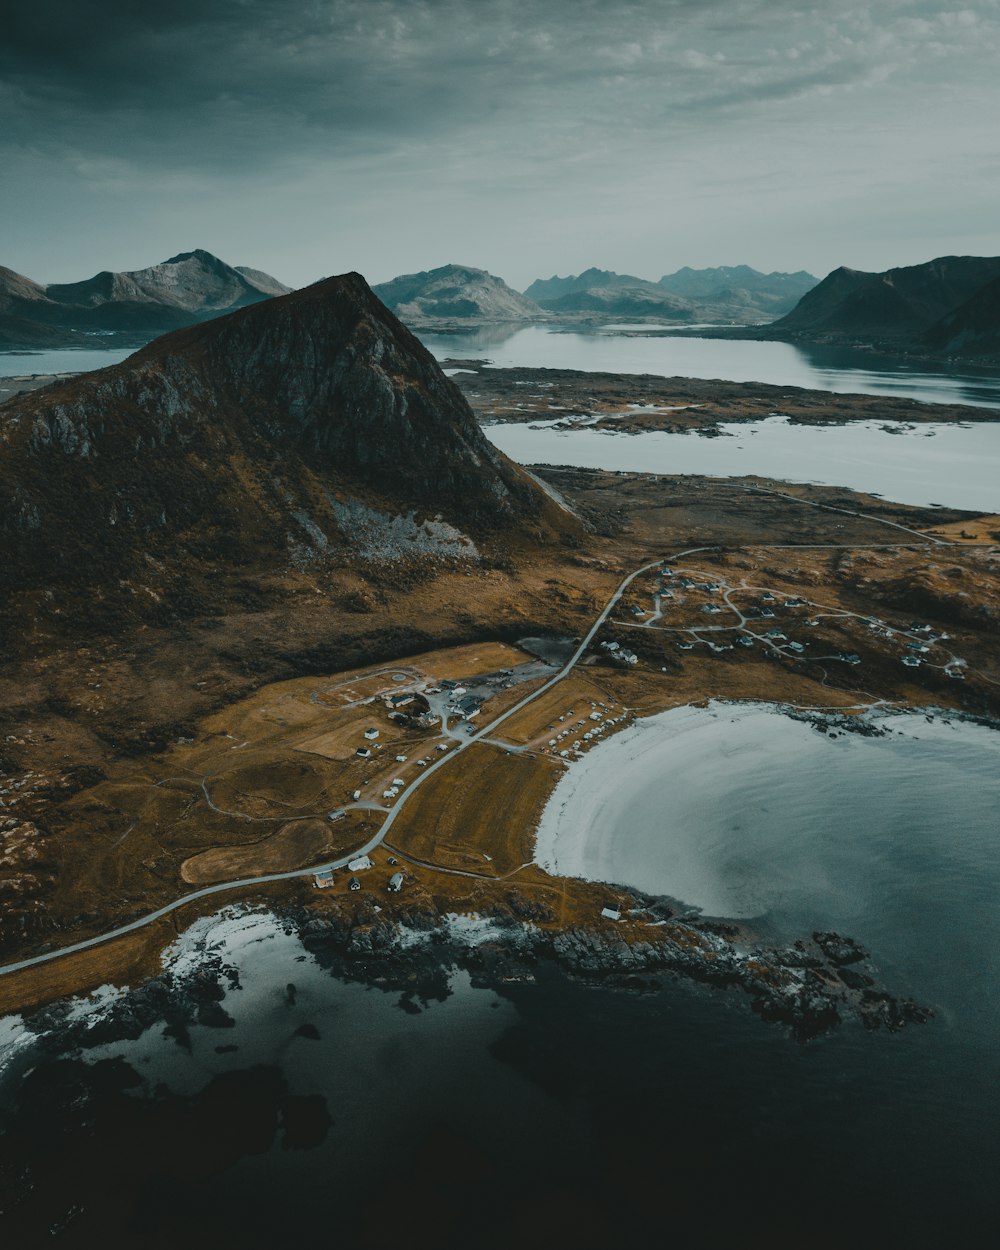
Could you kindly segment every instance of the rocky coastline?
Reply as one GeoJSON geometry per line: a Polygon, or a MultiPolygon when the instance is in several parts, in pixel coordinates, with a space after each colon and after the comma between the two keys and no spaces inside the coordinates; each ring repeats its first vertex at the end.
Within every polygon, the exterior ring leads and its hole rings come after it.
{"type": "MultiPolygon", "coordinates": [[[[286,935],[296,937],[322,968],[335,977],[399,993],[401,1010],[419,1010],[419,1002],[447,997],[450,975],[464,969],[475,984],[502,993],[506,986],[532,984],[545,969],[586,984],[630,992],[653,992],[676,978],[716,988],[743,990],[761,1020],[782,1026],[803,1043],[854,1020],[869,1030],[895,1031],[930,1019],[934,1012],[881,986],[867,952],[850,937],[818,931],[787,946],[759,945],[741,924],[708,918],[674,915],[672,902],[629,890],[633,916],[648,915],[649,940],[628,941],[611,922],[559,931],[543,928],[528,915],[518,915],[519,899],[513,894],[505,910],[482,916],[445,915],[418,905],[387,919],[371,902],[321,909],[297,906],[270,911],[286,935]]],[[[144,1031],[161,1023],[180,1046],[190,1047],[190,1029],[197,1024],[224,1031],[235,1023],[223,1004],[228,992],[240,988],[240,972],[221,950],[206,945],[194,947],[195,958],[124,991],[87,1012],[79,1011],[80,1000],[63,1000],[25,1017],[25,1026],[51,1056],[141,1037],[144,1031]]]]}

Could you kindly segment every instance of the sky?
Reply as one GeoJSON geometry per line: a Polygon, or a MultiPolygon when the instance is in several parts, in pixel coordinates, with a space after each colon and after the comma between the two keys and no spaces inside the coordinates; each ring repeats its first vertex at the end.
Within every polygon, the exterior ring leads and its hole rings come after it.
{"type": "Polygon", "coordinates": [[[42,282],[79,280],[101,269],[135,269],[198,246],[297,286],[353,268],[374,282],[452,262],[487,268],[520,289],[537,277],[578,272],[592,265],[655,279],[679,267],[747,263],[764,270],[808,270],[821,277],[839,264],[878,270],[946,254],[1000,254],[1000,0],[944,4],[921,0],[829,0],[813,5],[784,0],[160,0],[31,0],[7,9],[0,32],[0,263],[42,282]]]}

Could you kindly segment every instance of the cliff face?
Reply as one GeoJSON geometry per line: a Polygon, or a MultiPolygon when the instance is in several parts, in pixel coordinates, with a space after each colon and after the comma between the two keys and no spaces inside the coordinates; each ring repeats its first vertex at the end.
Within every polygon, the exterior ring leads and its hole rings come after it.
{"type": "Polygon", "coordinates": [[[158,584],[174,586],[227,570],[279,570],[291,562],[354,558],[357,521],[347,502],[362,502],[370,545],[372,516],[395,534],[395,550],[423,555],[446,530],[445,555],[456,551],[454,535],[467,536],[466,548],[552,508],[530,478],[487,443],[463,397],[420,343],[376,300],[360,275],[350,274],[164,337],[114,367],[0,404],[0,540],[4,553],[0,581],[9,603],[21,593],[88,588],[90,605],[143,586],[155,600],[158,584]]]}

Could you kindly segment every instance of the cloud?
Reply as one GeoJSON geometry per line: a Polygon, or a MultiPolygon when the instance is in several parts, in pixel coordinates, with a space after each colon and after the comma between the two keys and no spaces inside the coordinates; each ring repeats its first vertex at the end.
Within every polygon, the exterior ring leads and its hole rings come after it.
{"type": "Polygon", "coordinates": [[[809,176],[816,196],[833,183],[859,189],[882,170],[911,159],[918,140],[938,165],[923,172],[928,184],[992,146],[984,119],[1000,112],[995,69],[1000,52],[1000,2],[949,5],[927,0],[827,0],[822,6],[797,0],[391,0],[87,0],[31,0],[6,15],[0,50],[0,159],[26,223],[72,221],[80,188],[109,223],[181,203],[192,216],[199,204],[274,205],[280,188],[348,221],[360,213],[381,235],[414,205],[449,220],[457,202],[485,228],[497,202],[576,217],[601,235],[595,214],[638,214],[636,196],[662,197],[675,223],[696,226],[701,204],[720,179],[755,196],[763,168],[779,183],[809,176]]]}

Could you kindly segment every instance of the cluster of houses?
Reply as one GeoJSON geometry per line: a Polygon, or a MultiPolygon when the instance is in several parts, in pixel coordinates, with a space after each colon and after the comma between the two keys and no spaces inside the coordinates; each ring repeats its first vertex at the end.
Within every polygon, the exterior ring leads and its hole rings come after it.
{"type": "MultiPolygon", "coordinates": [[[[892,639],[899,635],[909,638],[900,662],[907,668],[915,669],[925,662],[935,644],[947,640],[949,636],[944,633],[935,633],[931,625],[914,620],[907,628],[893,628],[874,617],[864,619],[870,630],[879,636],[892,639]]],[[[780,596],[771,591],[760,593],[758,603],[746,610],[746,615],[758,617],[763,620],[774,620],[776,606],[792,609],[807,607],[808,601],[802,596],[780,596]]],[[[660,571],[661,577],[657,591],[661,598],[673,597],[667,582],[685,590],[697,590],[712,594],[718,594],[723,587],[714,582],[698,582],[687,576],[677,576],[676,570],[665,564],[660,571]]],[[[809,643],[790,639],[784,631],[775,627],[763,632],[762,638],[789,654],[802,656],[809,643]]],[[[967,661],[953,658],[943,665],[945,675],[955,680],[964,680],[967,661]]],[[[848,665],[855,666],[861,664],[861,656],[856,652],[842,652],[836,658],[848,665]]],[[[735,646],[750,648],[754,645],[754,635],[746,631],[735,639],[735,646]]],[[[700,610],[707,615],[720,615],[723,609],[717,603],[706,602],[700,610]]],[[[719,653],[732,650],[733,646],[707,641],[707,645],[712,652],[719,653]]],[[[697,643],[692,639],[677,643],[681,651],[692,651],[697,643]]],[[[800,622],[809,627],[819,626],[819,620],[814,618],[800,622]]],[[[606,650],[618,649],[616,644],[601,643],[606,650]]],[[[633,614],[642,615],[642,611],[632,608],[633,614]]]]}
{"type": "Polygon", "coordinates": [[[558,722],[565,724],[565,728],[556,731],[556,724],[549,725],[550,732],[555,731],[555,736],[549,739],[547,745],[542,751],[547,754],[556,754],[561,758],[566,759],[572,754],[581,755],[587,744],[592,744],[608,731],[621,724],[627,719],[627,713],[623,711],[617,716],[611,715],[611,709],[605,703],[591,702],[592,711],[584,718],[573,720],[577,713],[573,709],[558,718],[558,722]],[[571,735],[578,735],[573,742],[560,749],[559,744],[571,735]]]}
{"type": "Polygon", "coordinates": [[[604,641],[600,643],[600,647],[607,652],[612,661],[627,667],[636,665],[639,657],[633,652],[623,647],[616,641],[604,641]]]}
{"type": "MultiPolygon", "coordinates": [[[[361,890],[362,884],[357,874],[373,868],[374,864],[367,854],[349,861],[346,867],[351,875],[348,882],[348,889],[353,892],[361,890]]],[[[315,887],[321,889],[333,887],[335,879],[335,871],[333,866],[316,871],[313,875],[315,887]]],[[[403,872],[396,871],[389,878],[386,884],[387,891],[395,893],[401,890],[404,880],[403,872]]],[[[387,863],[394,867],[398,865],[398,860],[393,856],[388,856],[387,863]]]]}

